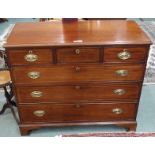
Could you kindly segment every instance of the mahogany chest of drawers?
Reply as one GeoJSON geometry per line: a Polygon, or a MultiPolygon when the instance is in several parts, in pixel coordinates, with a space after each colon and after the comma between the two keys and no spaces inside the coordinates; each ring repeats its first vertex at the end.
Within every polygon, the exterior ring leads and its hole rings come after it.
{"type": "Polygon", "coordinates": [[[22,135],[27,134],[31,130],[43,127],[62,126],[85,125],[115,125],[125,127],[131,131],[136,130],[136,118],[141,91],[147,59],[149,48],[151,43],[149,39],[134,21],[93,21],[58,22],[32,23],[22,23],[16,24],[8,38],[5,47],[7,52],[8,62],[10,69],[16,98],[17,102],[20,121],[19,127],[22,135]]]}

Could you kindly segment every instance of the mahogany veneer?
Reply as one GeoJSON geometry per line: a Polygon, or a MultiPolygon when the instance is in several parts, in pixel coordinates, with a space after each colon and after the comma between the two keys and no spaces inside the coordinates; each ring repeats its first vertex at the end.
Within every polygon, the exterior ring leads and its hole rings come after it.
{"type": "Polygon", "coordinates": [[[28,66],[24,68],[18,67],[14,67],[12,70],[14,81],[15,83],[20,84],[40,84],[46,82],[46,83],[61,82],[78,82],[83,81],[81,82],[94,81],[102,82],[107,81],[128,81],[141,81],[143,80],[144,68],[145,68],[144,64],[131,64],[125,65],[127,64],[119,65],[102,65],[104,64],[96,65],[98,64],[90,65],[85,65],[79,64],[77,65],[63,65],[43,66],[28,66]],[[33,71],[41,73],[40,74],[39,78],[35,79],[35,80],[28,77],[28,73],[31,72],[35,72],[33,71]],[[127,70],[128,72],[128,76],[120,76],[116,74],[117,69],[118,70],[127,70]]]}
{"type": "Polygon", "coordinates": [[[7,40],[5,46],[7,53],[10,70],[17,102],[20,119],[20,130],[22,135],[27,134],[31,130],[43,127],[83,125],[106,125],[111,124],[128,128],[130,132],[136,130],[136,118],[141,91],[142,84],[144,76],[149,48],[151,43],[149,39],[134,21],[119,21],[111,20],[102,21],[93,20],[89,21],[62,22],[22,23],[16,24],[7,40]]]}
{"type": "Polygon", "coordinates": [[[91,83],[87,84],[79,84],[77,83],[76,85],[72,84],[65,85],[45,86],[31,86],[27,87],[23,86],[18,86],[16,89],[19,102],[19,104],[24,104],[24,103],[28,104],[46,102],[56,102],[60,103],[67,102],[73,102],[71,101],[78,102],[105,101],[110,100],[129,101],[138,101],[138,96],[140,89],[141,84],[137,83],[131,83],[125,84],[121,83],[117,83],[101,84],[103,83],[95,84],[91,83]],[[42,95],[43,96],[34,98],[31,94],[38,89],[41,93],[42,91],[42,95]],[[122,95],[118,95],[114,93],[114,91],[119,88],[124,89],[126,92],[122,95]]]}
{"type": "MultiPolygon", "coordinates": [[[[24,58],[27,53],[30,49],[13,49],[15,50],[11,50],[13,51],[8,53],[9,54],[10,64],[15,65],[30,65],[33,63],[26,60],[24,59],[26,58],[24,58]]],[[[35,62],[34,60],[33,64],[49,64],[53,62],[53,58],[52,54],[51,49],[33,49],[33,54],[36,54],[38,58],[39,59],[35,62]]]]}
{"type": "Polygon", "coordinates": [[[97,121],[110,121],[125,120],[123,119],[130,120],[134,120],[136,115],[136,104],[131,103],[127,104],[127,103],[120,104],[118,103],[117,105],[110,103],[106,104],[105,102],[104,104],[100,103],[91,104],[91,103],[80,104],[76,103],[78,104],[52,104],[52,106],[49,104],[36,105],[20,106],[21,118],[22,122],[26,123],[30,123],[34,122],[37,123],[41,123],[48,122],[46,123],[59,122],[79,122],[84,122],[88,121],[92,122],[97,121]],[[39,109],[43,109],[42,110],[46,111],[44,117],[36,117],[33,113],[34,111],[39,109]],[[117,115],[111,110],[116,107],[116,106],[123,109],[123,113],[121,115],[117,115]]]}

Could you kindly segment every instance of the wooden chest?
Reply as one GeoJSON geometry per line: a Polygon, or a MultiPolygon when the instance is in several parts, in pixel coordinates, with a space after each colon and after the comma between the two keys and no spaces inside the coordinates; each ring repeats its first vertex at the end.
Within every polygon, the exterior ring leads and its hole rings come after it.
{"type": "Polygon", "coordinates": [[[27,134],[31,130],[43,127],[60,126],[87,125],[106,125],[111,124],[128,128],[130,132],[136,130],[136,118],[141,91],[145,70],[149,48],[151,43],[149,39],[134,21],[97,21],[92,21],[67,22],[23,23],[16,24],[13,30],[9,36],[5,45],[15,94],[18,105],[18,110],[20,118],[20,130],[22,135],[27,134]]]}

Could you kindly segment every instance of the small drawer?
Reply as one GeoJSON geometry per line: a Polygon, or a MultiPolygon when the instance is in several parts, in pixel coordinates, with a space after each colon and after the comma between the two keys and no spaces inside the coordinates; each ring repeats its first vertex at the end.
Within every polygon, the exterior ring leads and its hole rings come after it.
{"type": "Polygon", "coordinates": [[[51,64],[53,61],[52,50],[50,49],[20,49],[16,50],[12,50],[8,51],[8,55],[10,64],[13,65],[24,65],[41,64],[51,64]]]}
{"type": "Polygon", "coordinates": [[[89,102],[96,101],[114,100],[125,101],[137,101],[139,97],[140,89],[141,88],[139,83],[134,83],[126,84],[120,83],[106,84],[98,83],[100,84],[95,84],[91,83],[93,84],[86,84],[66,85],[46,86],[32,86],[28,87],[26,86],[17,86],[16,89],[19,104],[30,103],[30,104],[34,103],[61,102],[61,103],[65,102],[82,101],[82,102],[89,101],[89,102]]]}
{"type": "Polygon", "coordinates": [[[78,122],[88,122],[98,121],[100,122],[105,121],[109,121],[130,120],[134,120],[136,116],[136,106],[138,106],[134,103],[106,103],[89,103],[82,104],[78,103],[72,104],[62,104],[58,103],[60,104],[49,104],[29,105],[25,105],[19,106],[20,117],[23,124],[24,123],[29,123],[33,122],[40,123],[49,122],[47,123],[58,122],[73,122],[71,121],[78,122]]]}
{"type": "Polygon", "coordinates": [[[145,62],[147,60],[148,48],[142,47],[107,47],[105,48],[104,49],[104,62],[145,62]]]}
{"type": "Polygon", "coordinates": [[[73,48],[63,48],[57,49],[57,62],[60,63],[79,63],[77,62],[82,63],[95,63],[99,62],[100,50],[99,48],[90,47],[90,48],[79,47],[75,48],[77,47],[73,48]]]}
{"type": "Polygon", "coordinates": [[[29,66],[25,68],[23,67],[15,67],[12,69],[14,77],[13,79],[15,83],[22,84],[42,84],[46,83],[65,82],[79,82],[102,81],[140,81],[143,79],[144,69],[145,66],[143,64],[121,65],[105,65],[93,64],[91,65],[56,65],[54,66],[52,65],[48,67],[35,67],[29,66]]]}

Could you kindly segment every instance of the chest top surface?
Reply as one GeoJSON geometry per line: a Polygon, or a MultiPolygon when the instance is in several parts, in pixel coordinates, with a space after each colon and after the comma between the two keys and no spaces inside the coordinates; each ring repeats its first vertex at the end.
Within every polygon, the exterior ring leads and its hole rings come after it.
{"type": "Polygon", "coordinates": [[[118,21],[114,20],[104,20],[106,21],[100,20],[94,20],[90,21],[86,21],[66,22],[57,21],[55,22],[49,22],[27,23],[17,23],[10,34],[4,47],[8,48],[11,47],[26,47],[33,46],[31,47],[48,46],[57,46],[88,45],[108,45],[137,44],[151,44],[150,40],[147,36],[141,29],[134,21],[126,21],[122,20],[118,21]]]}

